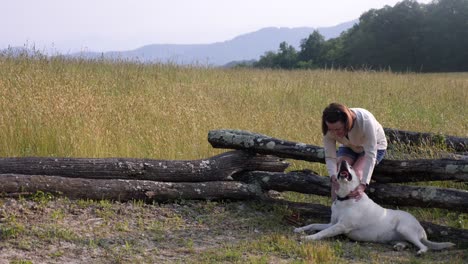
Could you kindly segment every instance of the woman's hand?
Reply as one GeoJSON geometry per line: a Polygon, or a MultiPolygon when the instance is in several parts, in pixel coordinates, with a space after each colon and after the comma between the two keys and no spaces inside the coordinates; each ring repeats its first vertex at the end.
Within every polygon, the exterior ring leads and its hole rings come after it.
{"type": "Polygon", "coordinates": [[[355,199],[357,201],[358,201],[362,198],[362,194],[363,194],[367,186],[365,184],[361,183],[361,184],[357,186],[355,190],[354,190],[348,194],[349,197],[355,199]]]}

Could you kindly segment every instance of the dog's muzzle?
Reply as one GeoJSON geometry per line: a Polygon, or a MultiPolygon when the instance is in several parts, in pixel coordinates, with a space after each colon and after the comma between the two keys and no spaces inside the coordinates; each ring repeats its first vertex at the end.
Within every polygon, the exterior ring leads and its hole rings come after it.
{"type": "Polygon", "coordinates": [[[350,181],[352,180],[352,176],[348,169],[348,163],[344,160],[343,160],[340,165],[340,169],[338,174],[337,177],[339,179],[344,179],[348,181],[350,181]]]}

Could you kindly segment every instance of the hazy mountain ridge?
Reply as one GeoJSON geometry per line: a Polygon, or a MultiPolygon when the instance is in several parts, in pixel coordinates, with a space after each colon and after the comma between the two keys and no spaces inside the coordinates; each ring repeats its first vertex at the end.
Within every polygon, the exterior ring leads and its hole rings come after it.
{"type": "MultiPolygon", "coordinates": [[[[284,41],[293,46],[299,49],[300,41],[308,37],[315,29],[311,27],[287,28],[282,28],[268,27],[257,31],[241,35],[227,41],[208,44],[152,44],[141,47],[134,50],[124,51],[94,52],[85,52],[75,53],[67,55],[72,57],[93,58],[100,58],[100,57],[112,59],[135,60],[142,62],[170,62],[178,64],[195,64],[221,66],[234,61],[242,61],[257,60],[268,51],[277,51],[280,43],[284,41]]],[[[316,28],[327,39],[338,37],[344,31],[352,27],[358,20],[354,20],[331,27],[316,28]]]]}

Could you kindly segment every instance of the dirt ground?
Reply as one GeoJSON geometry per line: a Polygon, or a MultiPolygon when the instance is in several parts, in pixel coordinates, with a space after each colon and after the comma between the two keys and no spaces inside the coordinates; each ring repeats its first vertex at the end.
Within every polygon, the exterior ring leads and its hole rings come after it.
{"type": "Polygon", "coordinates": [[[55,198],[44,194],[26,198],[0,198],[0,263],[253,263],[315,263],[320,257],[319,246],[324,254],[333,254],[332,258],[324,258],[324,262],[335,263],[468,263],[468,250],[456,249],[438,252],[431,252],[421,257],[416,257],[414,248],[399,252],[393,251],[391,245],[352,242],[343,237],[327,240],[316,244],[304,245],[292,231],[294,227],[283,219],[290,213],[286,208],[275,207],[258,202],[230,202],[184,201],[162,204],[146,204],[142,202],[72,201],[65,198],[55,198]],[[310,255],[298,253],[310,249],[310,255]]]}

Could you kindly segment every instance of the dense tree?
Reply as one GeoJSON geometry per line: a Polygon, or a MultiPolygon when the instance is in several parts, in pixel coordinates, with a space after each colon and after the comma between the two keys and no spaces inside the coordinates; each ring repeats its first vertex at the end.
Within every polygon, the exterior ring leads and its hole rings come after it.
{"type": "Polygon", "coordinates": [[[345,52],[347,55],[346,63],[355,67],[367,67],[380,69],[385,68],[390,68],[397,71],[414,70],[419,70],[418,59],[421,55],[417,52],[421,44],[423,27],[422,22],[423,14],[423,10],[416,1],[406,0],[398,3],[392,8],[387,6],[379,10],[373,9],[361,15],[358,25],[351,31],[349,36],[345,39],[344,46],[345,52]]]}
{"type": "Polygon", "coordinates": [[[273,51],[269,51],[260,57],[260,58],[258,62],[254,63],[254,67],[263,68],[275,68],[279,67],[276,64],[276,59],[277,55],[273,51]]]}
{"type": "Polygon", "coordinates": [[[341,65],[345,64],[344,45],[344,40],[346,36],[346,32],[345,32],[338,38],[331,39],[325,42],[322,48],[322,52],[321,56],[322,60],[322,64],[321,67],[329,68],[333,68],[338,67],[341,65]]]}
{"type": "Polygon", "coordinates": [[[277,54],[271,51],[267,52],[262,56],[258,62],[254,64],[254,67],[265,68],[273,68],[292,69],[296,67],[297,59],[297,52],[293,46],[289,45],[285,42],[281,42],[279,49],[277,54]]]}
{"type": "Polygon", "coordinates": [[[427,6],[426,27],[425,44],[422,48],[425,56],[422,59],[425,71],[468,71],[468,0],[439,0],[427,6]]]}
{"type": "Polygon", "coordinates": [[[393,7],[387,6],[378,10],[372,9],[362,14],[359,19],[359,23],[336,38],[325,41],[318,31],[314,31],[309,37],[301,41],[301,50],[297,52],[285,42],[281,43],[278,53],[269,52],[265,54],[255,66],[260,67],[283,68],[306,68],[327,67],[360,69],[390,69],[394,71],[438,72],[445,71],[468,71],[468,17],[468,0],[435,0],[429,4],[420,4],[414,0],[405,0],[398,3],[393,7]]]}
{"type": "Polygon", "coordinates": [[[323,48],[325,41],[324,37],[315,29],[312,34],[310,34],[308,38],[302,40],[300,45],[301,49],[298,55],[298,58],[302,65],[309,68],[315,66],[321,65],[322,61],[323,62],[321,57],[323,52],[323,48]]]}
{"type": "Polygon", "coordinates": [[[281,68],[286,69],[291,69],[295,67],[297,62],[297,52],[293,46],[289,45],[285,42],[282,42],[280,45],[279,51],[277,59],[277,63],[281,68]]]}

